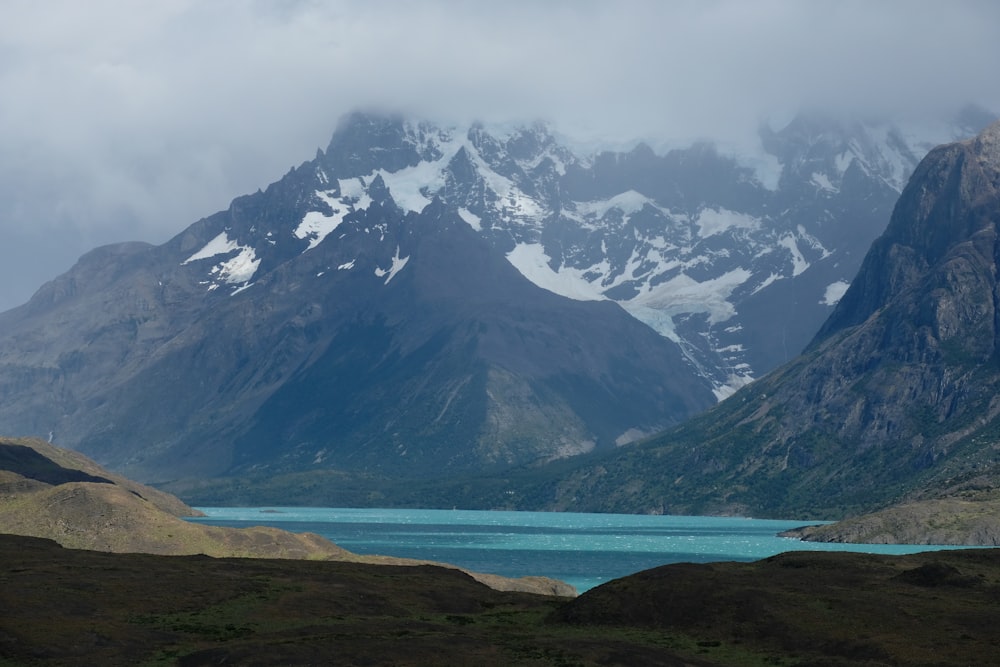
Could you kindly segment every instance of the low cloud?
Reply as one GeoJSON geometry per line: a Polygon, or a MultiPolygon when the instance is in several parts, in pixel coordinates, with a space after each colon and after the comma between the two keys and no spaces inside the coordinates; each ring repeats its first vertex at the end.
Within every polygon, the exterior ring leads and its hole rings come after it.
{"type": "Polygon", "coordinates": [[[155,0],[139,4],[117,0],[25,2],[7,0],[0,35],[0,226],[5,239],[0,256],[0,309],[14,306],[96,244],[126,240],[164,241],[196,219],[226,207],[233,197],[266,185],[326,144],[339,117],[351,109],[379,107],[450,121],[547,118],[563,132],[612,146],[639,139],[677,145],[698,138],[746,139],[762,119],[808,107],[846,114],[903,115],[917,119],[950,112],[970,102],[1000,110],[996,74],[1000,59],[1000,5],[991,1],[798,2],[789,0],[669,2],[560,0],[495,3],[371,1],[155,0]]]}

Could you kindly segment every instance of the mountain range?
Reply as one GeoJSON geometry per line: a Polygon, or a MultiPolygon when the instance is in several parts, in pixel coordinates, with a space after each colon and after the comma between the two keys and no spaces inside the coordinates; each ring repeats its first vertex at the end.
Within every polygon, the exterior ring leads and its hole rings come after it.
{"type": "Polygon", "coordinates": [[[840,533],[842,539],[894,535],[915,535],[906,519],[920,523],[924,535],[975,537],[983,543],[995,543],[1000,495],[1000,365],[1000,301],[998,225],[1000,221],[1000,121],[975,138],[938,147],[925,156],[898,200],[886,231],[874,242],[852,284],[803,354],[704,413],[655,438],[617,454],[561,471],[532,496],[532,504],[609,511],[653,511],[679,514],[728,513],[755,516],[797,515],[824,518],[847,516],[906,502],[901,508],[840,533]]]}
{"type": "Polygon", "coordinates": [[[394,477],[470,475],[615,449],[682,422],[799,353],[842,299],[856,300],[848,287],[911,171],[933,142],[970,133],[984,116],[972,110],[950,125],[918,131],[880,123],[845,122],[804,114],[779,129],[763,126],[757,151],[733,153],[709,142],[659,153],[644,143],[626,152],[582,153],[542,123],[512,128],[443,127],[393,116],[357,113],[344,119],[327,147],[265,190],[235,199],[228,209],[198,221],[161,246],[127,243],[95,249],[19,307],[0,315],[0,432],[47,435],[141,481],[330,470],[394,477]]]}

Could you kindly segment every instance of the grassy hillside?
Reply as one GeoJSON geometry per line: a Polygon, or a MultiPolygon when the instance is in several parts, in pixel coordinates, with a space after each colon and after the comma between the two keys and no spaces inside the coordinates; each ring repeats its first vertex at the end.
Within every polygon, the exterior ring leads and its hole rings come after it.
{"type": "MultiPolygon", "coordinates": [[[[421,565],[422,561],[354,554],[315,534],[289,532],[271,527],[227,528],[190,523],[182,518],[197,513],[173,496],[135,483],[106,471],[84,457],[35,439],[0,439],[0,532],[51,539],[65,547],[120,553],[350,561],[389,565],[421,565]]],[[[467,573],[495,589],[572,596],[576,591],[565,583],[543,577],[506,578],[486,573],[467,573]]]]}

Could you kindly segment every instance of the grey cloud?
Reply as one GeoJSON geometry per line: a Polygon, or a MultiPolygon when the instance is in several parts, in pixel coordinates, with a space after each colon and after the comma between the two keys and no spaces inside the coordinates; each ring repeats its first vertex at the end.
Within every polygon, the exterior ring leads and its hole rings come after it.
{"type": "Polygon", "coordinates": [[[0,175],[0,310],[24,301],[42,281],[66,269],[79,254],[100,243],[137,239],[160,243],[196,219],[225,207],[232,197],[264,186],[325,144],[339,116],[353,108],[379,106],[446,120],[550,119],[564,132],[611,145],[637,139],[680,144],[702,136],[744,140],[764,117],[810,106],[845,113],[928,115],[951,111],[971,100],[1000,111],[996,73],[1000,60],[1000,5],[991,1],[939,2],[655,1],[445,2],[154,0],[139,4],[118,0],[29,2],[6,1],[0,33],[0,175]]]}

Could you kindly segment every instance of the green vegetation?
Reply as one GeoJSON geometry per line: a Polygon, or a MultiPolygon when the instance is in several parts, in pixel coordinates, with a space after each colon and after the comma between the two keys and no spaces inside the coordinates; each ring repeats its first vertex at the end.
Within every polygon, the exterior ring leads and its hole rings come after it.
{"type": "Polygon", "coordinates": [[[100,664],[105,665],[307,664],[420,665],[785,665],[950,665],[991,664],[1000,645],[995,630],[1000,619],[1000,552],[985,549],[892,557],[845,553],[789,553],[754,563],[676,564],[610,582],[574,599],[491,590],[458,571],[433,566],[399,567],[352,563],[116,554],[63,549],[48,540],[0,535],[0,665],[100,664]]]}

